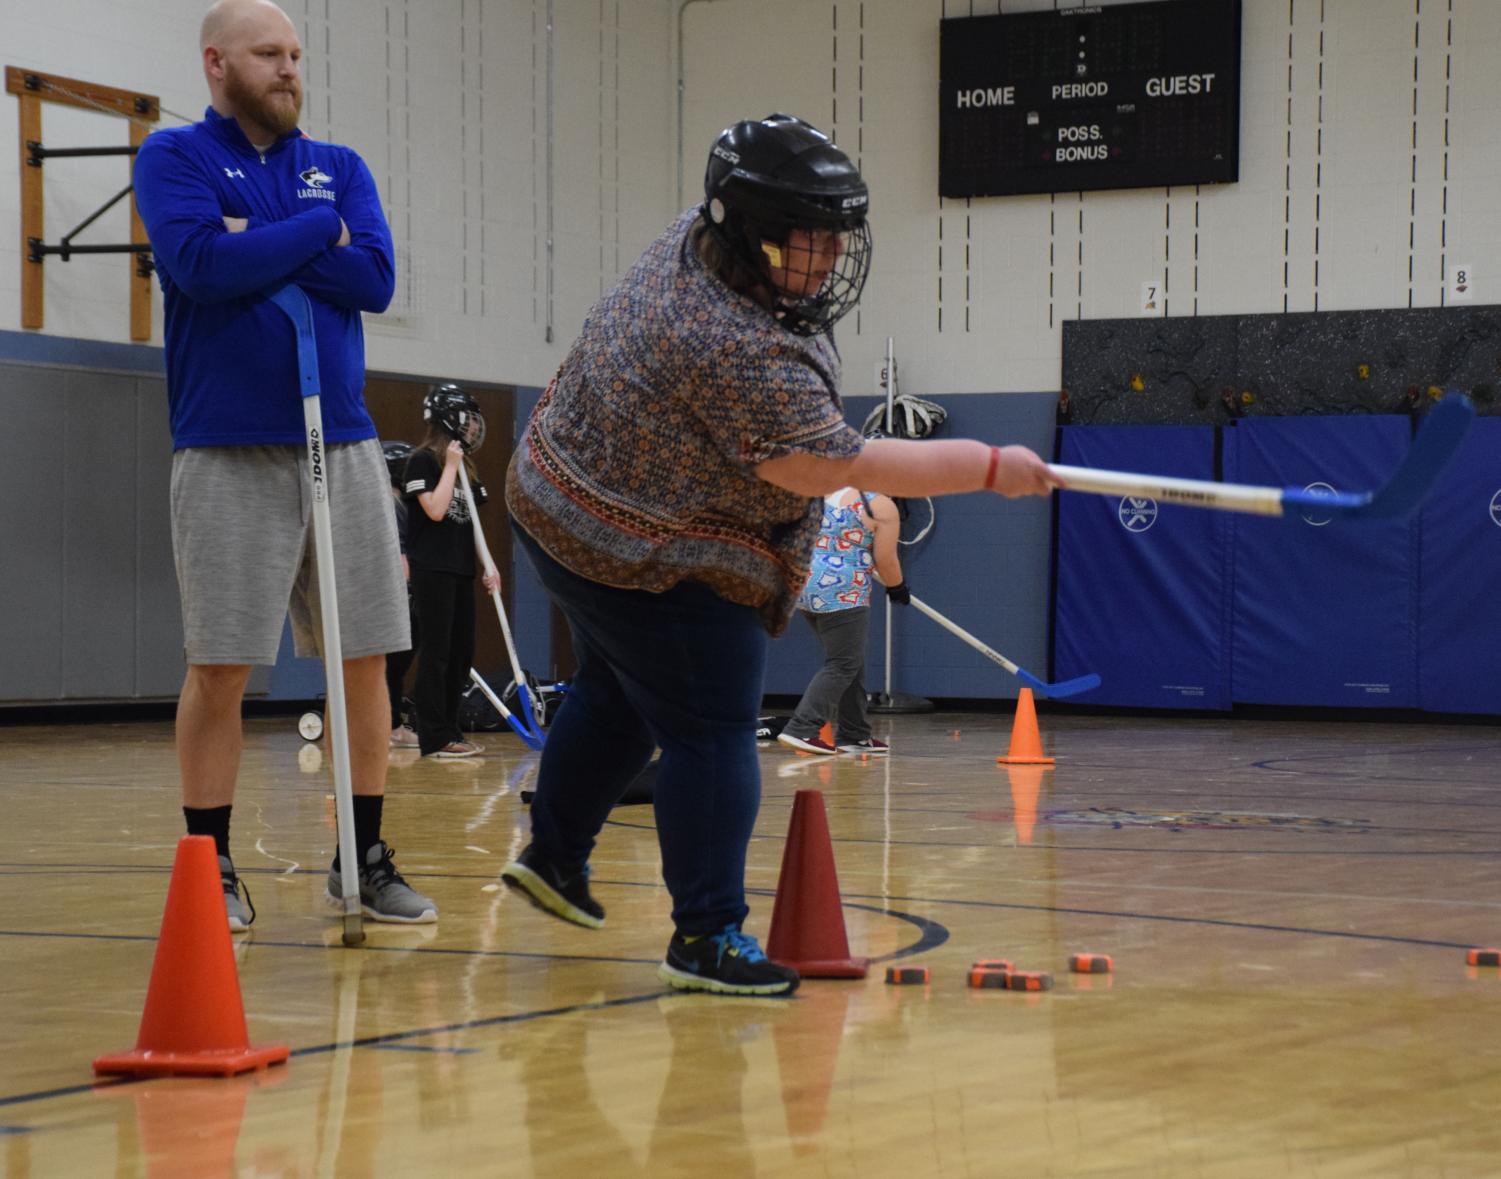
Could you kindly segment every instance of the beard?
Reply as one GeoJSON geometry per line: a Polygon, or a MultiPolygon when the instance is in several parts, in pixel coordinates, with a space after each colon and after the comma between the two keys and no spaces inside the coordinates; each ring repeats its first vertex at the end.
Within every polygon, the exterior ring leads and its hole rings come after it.
{"type": "Polygon", "coordinates": [[[281,82],[257,91],[231,66],[226,63],[225,80],[225,95],[233,105],[236,114],[264,128],[276,139],[296,129],[302,102],[302,92],[300,80],[281,82]]]}

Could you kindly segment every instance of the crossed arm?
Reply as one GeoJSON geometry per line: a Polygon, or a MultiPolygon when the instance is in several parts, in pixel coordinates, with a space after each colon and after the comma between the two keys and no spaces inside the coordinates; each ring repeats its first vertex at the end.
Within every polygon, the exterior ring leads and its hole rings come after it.
{"type": "Polygon", "coordinates": [[[136,198],[153,247],[171,278],[191,300],[212,304],[253,295],[295,280],[308,294],[338,306],[377,312],[388,306],[394,287],[391,238],[367,168],[351,153],[358,166],[346,175],[339,205],[344,215],[324,201],[283,220],[271,222],[226,216],[202,164],[176,146],[150,137],[143,146],[135,170],[136,198]]]}

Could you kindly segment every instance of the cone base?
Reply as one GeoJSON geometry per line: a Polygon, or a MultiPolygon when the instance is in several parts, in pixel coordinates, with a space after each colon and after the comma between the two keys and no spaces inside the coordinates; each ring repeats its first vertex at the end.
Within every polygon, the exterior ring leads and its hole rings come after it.
{"type": "Polygon", "coordinates": [[[1055,765],[1055,759],[1051,757],[1036,757],[1014,756],[1005,755],[996,757],[997,763],[1005,765],[1055,765]]]}
{"type": "Polygon", "coordinates": [[[185,1076],[230,1076],[287,1062],[290,1048],[285,1045],[260,1045],[237,1049],[170,1052],[141,1049],[98,1057],[92,1064],[95,1075],[121,1075],[142,1077],[185,1076]]]}
{"type": "Polygon", "coordinates": [[[837,959],[820,959],[801,961],[775,957],[775,961],[782,965],[792,967],[804,978],[842,978],[855,979],[867,977],[870,958],[856,957],[837,959]]]}

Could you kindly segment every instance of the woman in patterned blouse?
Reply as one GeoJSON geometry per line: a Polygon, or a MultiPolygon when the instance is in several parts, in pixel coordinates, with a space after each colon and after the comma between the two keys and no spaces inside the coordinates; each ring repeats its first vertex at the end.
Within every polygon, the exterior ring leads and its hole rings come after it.
{"type": "Polygon", "coordinates": [[[776,115],[727,128],[710,151],[703,205],[681,215],[594,308],[524,431],[508,472],[506,495],[519,540],[570,626],[578,667],[544,748],[532,810],[532,842],[501,874],[508,884],[554,916],[594,929],[605,913],[589,891],[587,861],[612,805],[658,747],[662,748],[654,810],[675,931],[658,974],[674,987],[732,994],[785,994],[797,987],[797,972],[769,960],[742,927],[747,913],[743,867],[761,796],[756,730],[768,634],[784,631],[805,581],[825,495],[843,486],[875,486],[900,497],[989,490],[1008,496],[1049,494],[1057,484],[1037,455],[1020,446],[995,447],[973,441],[864,440],[844,419],[839,394],[839,357],[829,330],[858,300],[870,260],[867,188],[848,156],[801,119],[776,115]]]}

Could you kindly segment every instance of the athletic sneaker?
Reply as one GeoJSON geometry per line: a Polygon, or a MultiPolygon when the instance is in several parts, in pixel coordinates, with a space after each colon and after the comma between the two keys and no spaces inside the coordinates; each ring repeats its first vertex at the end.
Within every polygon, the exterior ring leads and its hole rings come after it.
{"type": "Polygon", "coordinates": [[[789,995],[796,989],[800,981],[797,971],[768,959],[755,938],[742,932],[737,925],[730,924],[717,934],[688,937],[675,932],[658,972],[659,979],[676,988],[734,995],[789,995]]]}
{"type": "Polygon", "coordinates": [[[591,896],[588,886],[589,869],[586,864],[577,874],[567,875],[540,855],[533,844],[529,844],[501,873],[503,883],[520,893],[537,908],[562,919],[587,928],[599,928],[604,924],[605,911],[591,896]]]}
{"type": "Polygon", "coordinates": [[[255,912],[248,889],[239,879],[230,857],[220,854],[218,861],[230,932],[245,932],[255,919],[255,912]]]}
{"type": "MultiPolygon", "coordinates": [[[[395,851],[383,841],[379,841],[366,852],[365,864],[359,870],[361,909],[365,915],[379,922],[413,924],[435,923],[438,915],[435,902],[413,890],[395,868],[392,859],[395,851]]],[[[342,874],[339,868],[330,867],[325,893],[330,903],[339,906],[343,904],[342,874]]]]}
{"type": "Polygon", "coordinates": [[[876,756],[889,754],[889,744],[873,737],[857,742],[842,742],[837,745],[838,752],[842,753],[863,754],[876,756]]]}
{"type": "Polygon", "coordinates": [[[395,748],[415,748],[419,746],[419,740],[416,733],[409,727],[405,725],[401,725],[392,730],[390,738],[390,747],[395,748]]]}
{"type": "Polygon", "coordinates": [[[835,755],[838,751],[835,747],[816,735],[809,737],[799,737],[784,730],[776,737],[779,742],[792,748],[807,753],[822,755],[835,755]]]}

